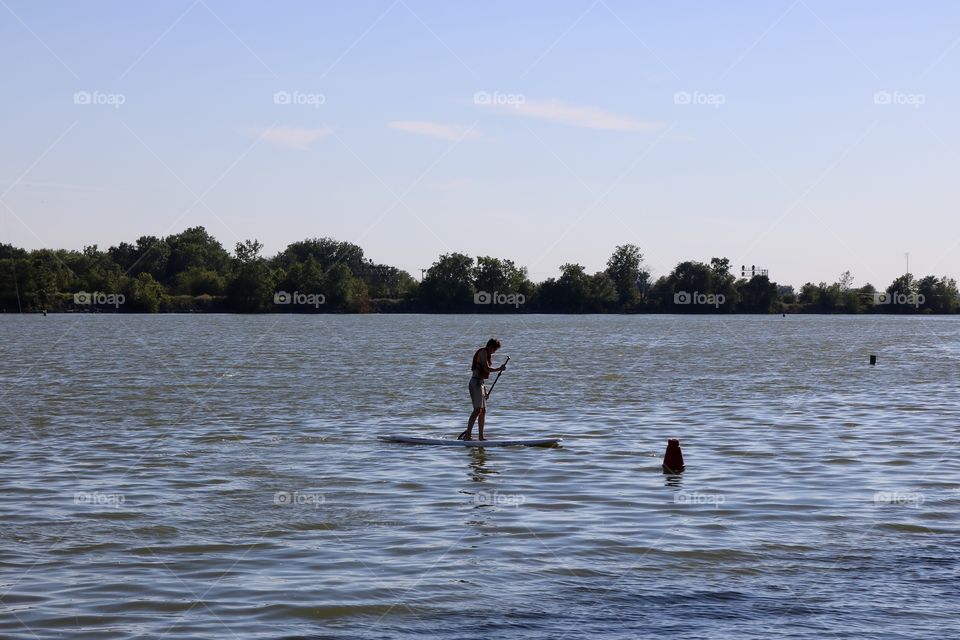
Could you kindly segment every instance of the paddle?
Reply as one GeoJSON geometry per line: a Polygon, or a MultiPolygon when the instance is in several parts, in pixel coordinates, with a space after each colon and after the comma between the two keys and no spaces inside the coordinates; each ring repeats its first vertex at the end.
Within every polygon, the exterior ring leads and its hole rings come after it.
{"type": "MultiPolygon", "coordinates": [[[[496,377],[490,388],[486,394],[486,399],[488,399],[501,375],[503,371],[501,369],[496,377]]],[[[467,434],[467,429],[462,432],[457,436],[457,440],[463,439],[461,438],[467,434]]],[[[508,356],[505,361],[503,365],[504,367],[509,363],[510,357],[508,356]]]]}
{"type": "MultiPolygon", "coordinates": [[[[491,386],[487,394],[488,399],[493,390],[499,378],[503,371],[500,371],[491,386]]],[[[511,358],[508,356],[503,364],[504,368],[511,358]]]]}

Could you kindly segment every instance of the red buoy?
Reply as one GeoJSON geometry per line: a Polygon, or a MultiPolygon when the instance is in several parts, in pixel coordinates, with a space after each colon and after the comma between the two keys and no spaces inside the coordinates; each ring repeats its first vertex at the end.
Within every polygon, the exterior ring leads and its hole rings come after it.
{"type": "Polygon", "coordinates": [[[669,439],[663,460],[662,467],[664,473],[671,474],[680,473],[684,471],[684,462],[679,440],[677,439],[669,439]]]}

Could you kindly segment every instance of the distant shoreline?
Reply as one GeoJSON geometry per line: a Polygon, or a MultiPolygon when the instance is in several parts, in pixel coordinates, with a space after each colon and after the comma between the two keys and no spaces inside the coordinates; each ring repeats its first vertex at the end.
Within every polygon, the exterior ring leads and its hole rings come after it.
{"type": "Polygon", "coordinates": [[[0,316],[54,315],[212,315],[247,316],[367,316],[483,316],[506,317],[555,316],[659,316],[714,317],[750,316],[757,317],[817,316],[832,317],[838,316],[851,317],[904,317],[957,316],[957,312],[937,312],[929,310],[886,312],[873,311],[849,312],[842,311],[826,312],[819,310],[792,310],[780,312],[711,312],[707,311],[693,312],[684,312],[661,310],[619,311],[522,311],[518,312],[504,311],[435,311],[413,310],[373,310],[363,311],[331,310],[314,312],[300,311],[274,311],[248,312],[225,309],[215,310],[172,310],[151,312],[132,310],[96,309],[57,309],[21,311],[0,309],[0,316]]]}
{"type": "Polygon", "coordinates": [[[960,293],[953,277],[929,275],[919,279],[907,272],[882,289],[867,283],[856,288],[850,271],[840,274],[836,282],[805,283],[798,290],[771,280],[767,269],[752,265],[733,265],[729,259],[714,257],[707,262],[688,260],[678,263],[670,273],[653,279],[639,247],[630,243],[615,247],[603,270],[591,274],[579,263],[560,264],[558,277],[533,283],[526,268],[509,259],[453,253],[440,255],[417,281],[406,271],[366,259],[362,247],[330,238],[312,238],[292,243],[274,257],[261,256],[263,245],[254,239],[238,243],[231,254],[201,226],[162,238],[146,236],[102,250],[95,245],[79,250],[26,250],[0,243],[0,312],[272,313],[323,314],[332,313],[523,314],[655,314],[728,315],[732,314],[947,315],[960,312],[960,293]]]}

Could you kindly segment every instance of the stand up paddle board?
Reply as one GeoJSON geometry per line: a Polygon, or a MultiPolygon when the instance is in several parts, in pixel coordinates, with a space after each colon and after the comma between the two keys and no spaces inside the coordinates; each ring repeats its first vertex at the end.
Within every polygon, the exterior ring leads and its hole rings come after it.
{"type": "Polygon", "coordinates": [[[512,439],[464,440],[441,438],[431,438],[397,435],[377,436],[380,440],[391,442],[413,444],[470,447],[492,447],[515,446],[538,446],[545,447],[558,446],[564,440],[560,438],[512,439]]]}

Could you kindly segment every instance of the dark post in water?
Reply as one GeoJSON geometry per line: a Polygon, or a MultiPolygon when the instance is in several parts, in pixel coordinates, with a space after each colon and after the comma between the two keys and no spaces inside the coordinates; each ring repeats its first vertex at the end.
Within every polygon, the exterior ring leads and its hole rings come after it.
{"type": "Polygon", "coordinates": [[[679,441],[678,439],[669,439],[666,451],[664,455],[662,466],[663,472],[669,474],[676,474],[684,471],[684,463],[679,441]]]}

